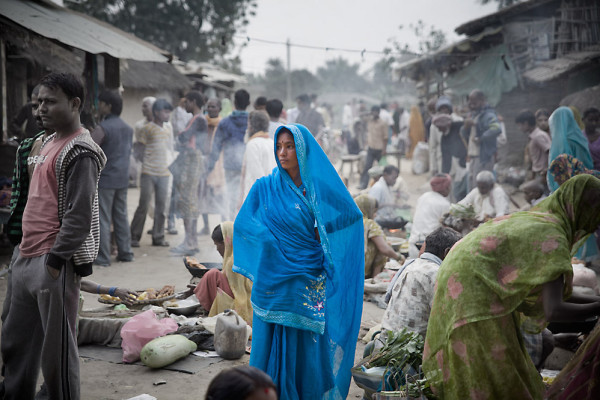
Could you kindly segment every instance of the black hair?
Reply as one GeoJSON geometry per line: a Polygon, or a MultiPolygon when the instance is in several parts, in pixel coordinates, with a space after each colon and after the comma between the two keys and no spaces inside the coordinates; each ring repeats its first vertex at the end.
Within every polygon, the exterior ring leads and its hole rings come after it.
{"type": "Polygon", "coordinates": [[[427,236],[425,240],[426,245],[425,250],[427,252],[435,255],[443,260],[445,257],[446,250],[449,249],[457,242],[462,238],[462,235],[456,231],[450,228],[444,227],[439,227],[427,236]]]}
{"type": "Polygon", "coordinates": [[[211,233],[211,238],[213,241],[214,242],[220,243],[224,242],[224,238],[222,232],[221,226],[219,223],[213,230],[212,235],[211,233]]]}
{"type": "Polygon", "coordinates": [[[387,103],[381,103],[380,106],[381,109],[387,109],[388,106],[387,103]]]}
{"type": "Polygon", "coordinates": [[[383,174],[386,175],[390,175],[393,173],[399,173],[399,170],[396,166],[392,165],[386,165],[383,170],[383,174]]]}
{"type": "Polygon", "coordinates": [[[582,119],[586,119],[589,115],[594,114],[600,114],[600,110],[594,107],[589,107],[591,108],[587,108],[583,113],[582,119]]]}
{"type": "Polygon", "coordinates": [[[152,108],[153,116],[156,112],[160,111],[165,110],[173,111],[173,107],[167,100],[163,98],[158,98],[153,104],[152,108]]]}
{"type": "Polygon", "coordinates": [[[244,400],[258,390],[270,389],[277,390],[277,388],[270,377],[264,372],[254,367],[247,365],[243,365],[227,369],[222,371],[213,378],[208,387],[205,400],[244,400]]]}
{"type": "Polygon", "coordinates": [[[248,106],[250,103],[250,96],[248,92],[244,89],[238,89],[234,94],[234,104],[236,108],[237,109],[241,110],[245,110],[248,106]]]}
{"type": "Polygon", "coordinates": [[[48,87],[52,89],[60,88],[65,94],[69,100],[76,98],[80,99],[79,111],[81,112],[85,99],[85,89],[80,79],[72,73],[58,73],[54,72],[47,75],[40,81],[40,85],[48,87]]]}
{"type": "Polygon", "coordinates": [[[184,96],[187,100],[194,101],[199,108],[202,108],[205,103],[205,99],[204,95],[200,92],[195,90],[192,90],[188,92],[184,96]]]}
{"type": "Polygon", "coordinates": [[[524,110],[520,112],[519,113],[515,119],[515,123],[520,124],[526,123],[527,124],[532,127],[535,127],[536,123],[536,117],[534,113],[532,111],[528,110],[524,110]]]}
{"type": "Polygon", "coordinates": [[[254,106],[255,108],[261,106],[266,106],[267,102],[267,98],[263,96],[260,96],[255,99],[254,106]]]}
{"type": "Polygon", "coordinates": [[[380,106],[376,105],[373,105],[371,108],[371,112],[380,112],[380,106]]]}
{"type": "Polygon", "coordinates": [[[266,106],[266,110],[270,117],[273,118],[277,118],[281,115],[283,108],[283,104],[281,100],[277,99],[272,99],[267,101],[266,106]]]}
{"type": "Polygon", "coordinates": [[[310,104],[311,102],[310,97],[306,94],[301,94],[295,99],[299,102],[301,102],[305,104],[310,104]]]}
{"type": "Polygon", "coordinates": [[[123,102],[121,97],[117,91],[111,90],[105,90],[98,95],[98,100],[110,105],[111,105],[111,114],[115,115],[120,116],[122,111],[123,106],[123,102]]]}
{"type": "Polygon", "coordinates": [[[41,85],[39,84],[37,84],[32,90],[31,95],[34,96],[38,96],[41,85]]]}
{"type": "Polygon", "coordinates": [[[547,117],[551,116],[550,115],[549,111],[544,108],[539,108],[535,113],[535,115],[536,119],[542,115],[545,115],[547,117]]]}

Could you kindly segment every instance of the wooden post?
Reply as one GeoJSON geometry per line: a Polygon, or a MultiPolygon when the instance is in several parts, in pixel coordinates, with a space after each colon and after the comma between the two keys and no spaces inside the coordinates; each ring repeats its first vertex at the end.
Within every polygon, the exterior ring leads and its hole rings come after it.
{"type": "Polygon", "coordinates": [[[96,124],[95,116],[96,116],[98,92],[98,72],[96,55],[86,52],[85,57],[84,71],[83,73],[85,89],[86,89],[86,97],[83,109],[81,115],[82,124],[89,129],[93,129],[96,124]]]}
{"type": "Polygon", "coordinates": [[[109,55],[104,55],[104,85],[106,89],[117,89],[121,86],[120,77],[120,59],[116,58],[109,55]]]}
{"type": "Polygon", "coordinates": [[[0,71],[1,105],[2,131],[2,137],[1,139],[2,143],[6,143],[8,138],[8,131],[7,108],[7,94],[6,71],[6,51],[5,44],[4,40],[0,38],[0,71]]]}

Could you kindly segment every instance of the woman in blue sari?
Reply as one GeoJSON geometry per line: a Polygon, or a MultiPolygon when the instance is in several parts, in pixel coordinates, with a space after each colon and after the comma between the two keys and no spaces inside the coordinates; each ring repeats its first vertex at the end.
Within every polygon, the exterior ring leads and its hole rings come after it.
{"type": "Polygon", "coordinates": [[[269,176],[261,178],[254,184],[235,221],[234,234],[234,270],[254,281],[251,299],[254,312],[253,327],[253,341],[250,364],[268,373],[280,390],[280,399],[345,399],[348,392],[362,310],[364,277],[363,230],[362,215],[334,168],[310,132],[303,125],[287,125],[279,128],[275,134],[275,153],[278,167],[269,176]]]}
{"type": "MultiPolygon", "coordinates": [[[[563,106],[556,109],[550,117],[549,122],[550,130],[552,138],[552,144],[549,153],[549,168],[553,161],[563,154],[576,158],[586,169],[593,170],[593,160],[589,148],[589,143],[586,137],[581,130],[571,109],[563,106]]],[[[584,261],[592,261],[598,257],[599,250],[594,236],[592,235],[588,239],[577,251],[576,257],[584,261]]],[[[551,192],[557,191],[559,183],[555,181],[554,176],[550,168],[549,169],[547,175],[548,186],[551,192]]]]}

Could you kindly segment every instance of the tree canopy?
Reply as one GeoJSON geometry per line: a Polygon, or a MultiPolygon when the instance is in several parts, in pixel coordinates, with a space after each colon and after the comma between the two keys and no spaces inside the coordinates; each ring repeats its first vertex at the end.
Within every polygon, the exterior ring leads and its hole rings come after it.
{"type": "Polygon", "coordinates": [[[76,3],[66,3],[71,8],[109,23],[125,31],[133,34],[185,60],[211,61],[224,64],[236,61],[235,57],[228,59],[229,53],[233,48],[233,37],[239,29],[248,24],[248,17],[255,15],[256,0],[86,0],[76,3]]]}

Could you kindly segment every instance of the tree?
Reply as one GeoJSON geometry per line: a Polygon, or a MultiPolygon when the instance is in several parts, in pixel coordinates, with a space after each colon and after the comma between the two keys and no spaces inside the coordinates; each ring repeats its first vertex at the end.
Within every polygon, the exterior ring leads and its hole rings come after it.
{"type": "Polygon", "coordinates": [[[366,90],[369,86],[369,84],[364,77],[359,74],[359,64],[351,64],[345,59],[341,57],[332,60],[328,60],[324,67],[319,67],[316,74],[323,84],[323,90],[347,92],[351,92],[353,91],[360,92],[366,90]]]}
{"type": "Polygon", "coordinates": [[[170,52],[183,60],[211,61],[221,65],[233,64],[229,67],[239,65],[239,58],[226,58],[233,47],[233,37],[237,31],[248,24],[248,16],[255,16],[256,0],[85,0],[81,0],[80,4],[68,3],[70,8],[102,20],[170,52]]]}

